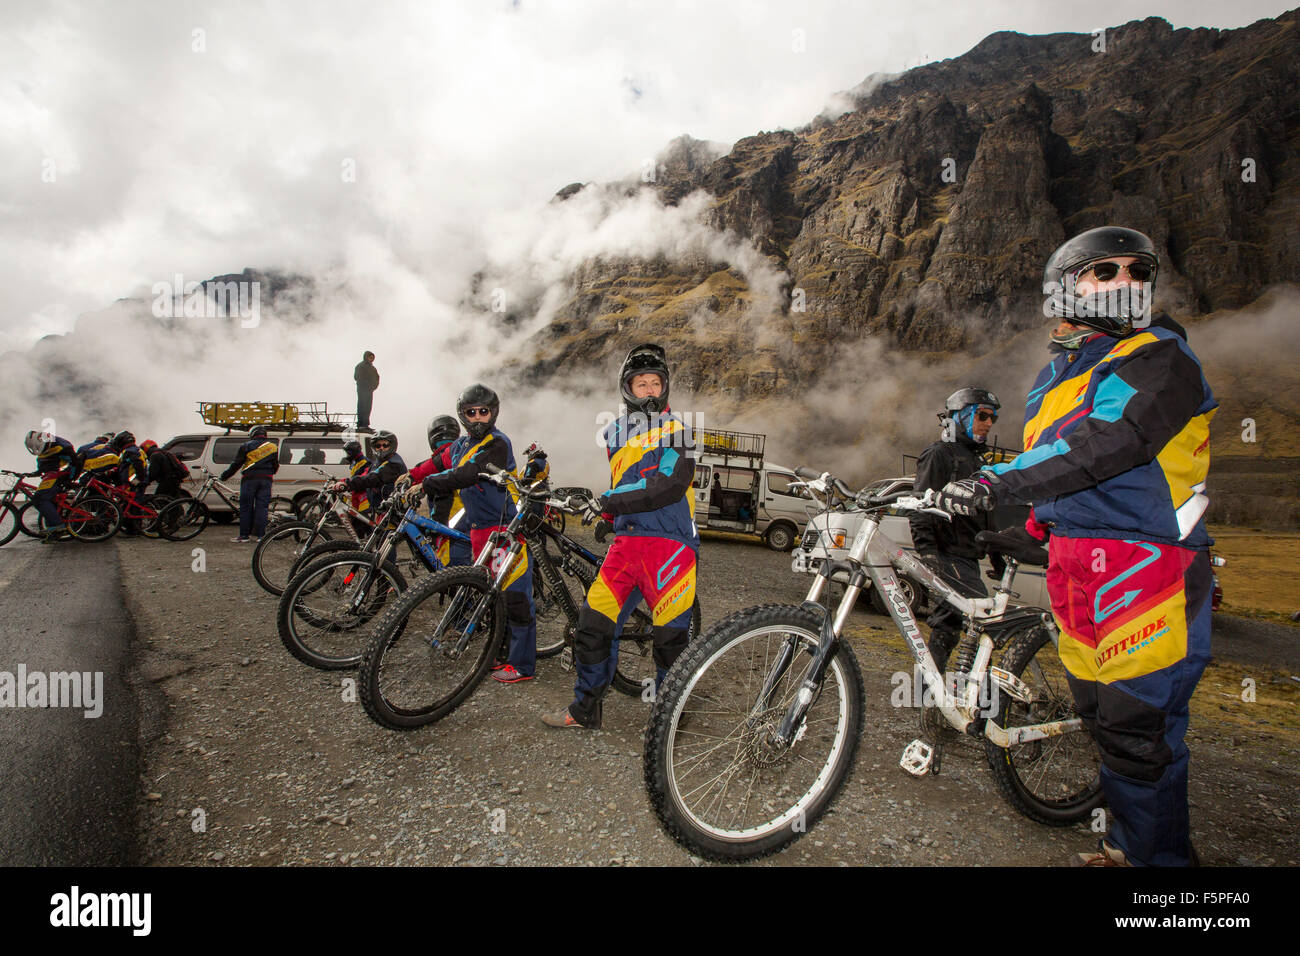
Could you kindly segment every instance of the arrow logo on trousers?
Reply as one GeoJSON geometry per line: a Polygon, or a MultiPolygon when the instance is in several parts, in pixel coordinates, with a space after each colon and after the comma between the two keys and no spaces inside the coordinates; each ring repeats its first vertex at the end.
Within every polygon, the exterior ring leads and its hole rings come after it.
{"type": "Polygon", "coordinates": [[[1135,574],[1161,557],[1161,552],[1158,546],[1143,542],[1124,541],[1127,543],[1136,544],[1150,552],[1149,556],[1143,559],[1117,576],[1097,591],[1094,602],[1094,620],[1100,622],[1122,609],[1128,607],[1142,593],[1142,589],[1126,591],[1123,596],[1103,609],[1100,605],[1103,594],[1135,574]]]}

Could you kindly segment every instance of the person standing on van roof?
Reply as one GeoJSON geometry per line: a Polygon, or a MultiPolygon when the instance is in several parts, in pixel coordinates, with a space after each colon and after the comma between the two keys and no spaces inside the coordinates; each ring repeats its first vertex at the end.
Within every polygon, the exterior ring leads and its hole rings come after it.
{"type": "Polygon", "coordinates": [[[265,532],[272,489],[272,477],[279,469],[278,443],[268,438],[266,426],[258,425],[249,430],[249,440],[240,446],[234,459],[220,477],[223,481],[241,470],[239,536],[233,540],[238,543],[248,543],[250,533],[260,539],[265,532]]]}
{"type": "MultiPolygon", "coordinates": [[[[941,491],[948,483],[973,476],[985,465],[980,456],[992,426],[997,420],[1000,403],[992,392],[982,388],[968,387],[952,393],[945,402],[942,439],[929,445],[918,458],[914,489],[919,496],[928,490],[941,491]]],[[[913,543],[919,555],[926,564],[954,583],[959,583],[982,596],[988,596],[981,577],[979,563],[986,550],[974,540],[980,531],[993,530],[991,513],[972,517],[954,516],[951,521],[925,514],[912,514],[909,519],[913,543]]],[[[945,672],[947,659],[960,639],[961,614],[945,604],[940,604],[927,621],[932,628],[928,647],[939,671],[945,672]]],[[[1003,565],[1001,557],[994,555],[995,570],[1003,565]]]]}
{"type": "Polygon", "coordinates": [[[357,389],[357,428],[369,428],[373,397],[373,392],[379,387],[379,374],[374,366],[375,353],[369,351],[365,351],[361,362],[354,368],[354,378],[357,389]]]}

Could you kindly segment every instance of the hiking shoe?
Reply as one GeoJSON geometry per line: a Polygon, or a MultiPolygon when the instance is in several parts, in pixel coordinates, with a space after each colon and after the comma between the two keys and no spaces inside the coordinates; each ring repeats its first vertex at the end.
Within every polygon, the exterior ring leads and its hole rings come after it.
{"type": "Polygon", "coordinates": [[[595,730],[601,729],[601,712],[599,705],[594,720],[591,724],[583,724],[574,717],[567,706],[556,713],[543,714],[541,719],[545,726],[562,729],[573,728],[595,730]]]}
{"type": "Polygon", "coordinates": [[[1113,847],[1101,840],[1098,851],[1090,853],[1077,853],[1071,862],[1071,866],[1078,867],[1132,867],[1123,851],[1113,847]]]}
{"type": "Polygon", "coordinates": [[[48,530],[42,533],[41,538],[41,543],[50,543],[56,541],[72,540],[72,536],[65,526],[48,530]]]}
{"type": "Polygon", "coordinates": [[[250,539],[246,537],[237,537],[231,540],[235,543],[250,543],[250,539]]]}
{"type": "Polygon", "coordinates": [[[523,675],[511,665],[507,664],[505,666],[492,673],[492,678],[499,682],[510,684],[534,679],[534,675],[523,675]]]}

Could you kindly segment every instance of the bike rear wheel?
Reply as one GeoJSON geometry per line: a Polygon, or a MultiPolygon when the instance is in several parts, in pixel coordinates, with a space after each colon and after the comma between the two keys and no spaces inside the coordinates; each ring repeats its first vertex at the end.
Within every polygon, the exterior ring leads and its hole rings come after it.
{"type": "MultiPolygon", "coordinates": [[[[1021,813],[1038,822],[1062,827],[1088,818],[1104,800],[1100,779],[1100,754],[1090,733],[1085,728],[1065,734],[1003,748],[984,740],[987,760],[1004,798],[1021,813]]],[[[1004,691],[999,693],[996,723],[1005,729],[1078,717],[1061,659],[1046,627],[1034,625],[1012,638],[999,665],[1025,682],[1032,694],[1032,702],[1019,701],[1004,691]]]]}
{"type": "Polygon", "coordinates": [[[174,499],[160,511],[154,528],[164,537],[173,541],[183,541],[192,539],[206,529],[210,515],[208,508],[202,503],[191,498],[174,499]]]}
{"type": "Polygon", "coordinates": [[[744,860],[775,852],[796,839],[827,810],[850,773],[862,723],[864,690],[857,660],[846,642],[839,643],[820,687],[789,748],[772,738],[798,691],[820,642],[821,615],[799,607],[767,605],[732,614],[691,645],[670,669],[654,705],[645,736],[644,761],[645,781],[653,808],[670,835],[694,853],[715,860],[744,860]],[[777,674],[775,662],[788,641],[794,647],[788,668],[777,674]],[[770,675],[774,681],[773,693],[764,703],[759,692],[770,675]]]}
{"type": "Polygon", "coordinates": [[[358,666],[372,633],[368,626],[408,587],[405,579],[391,561],[376,569],[376,555],[356,550],[328,555],[311,563],[289,581],[277,607],[277,629],[283,644],[293,657],[311,666],[323,670],[351,669],[358,666]]]}
{"type": "MultiPolygon", "coordinates": [[[[326,532],[315,533],[315,526],[302,521],[286,520],[264,534],[253,551],[251,564],[254,578],[265,591],[277,596],[282,595],[290,579],[301,566],[301,560],[308,549],[331,538],[326,532]]],[[[347,550],[356,550],[355,542],[347,542],[347,550]]]]}
{"type": "Polygon", "coordinates": [[[475,567],[457,567],[438,572],[412,586],[375,624],[374,636],[364,655],[358,682],[362,704],[373,720],[388,728],[406,730],[432,723],[455,710],[482,681],[505,638],[505,608],[503,598],[492,590],[486,571],[475,567]],[[460,656],[451,656],[474,616],[478,619],[460,656]],[[447,625],[439,636],[434,636],[445,617],[447,625]]]}

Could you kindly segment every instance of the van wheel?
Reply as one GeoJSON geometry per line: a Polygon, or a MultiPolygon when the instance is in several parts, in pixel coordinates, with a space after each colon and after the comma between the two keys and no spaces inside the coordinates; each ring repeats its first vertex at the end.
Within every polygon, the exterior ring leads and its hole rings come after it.
{"type": "Polygon", "coordinates": [[[796,530],[793,525],[786,522],[778,522],[771,525],[767,530],[764,537],[765,542],[770,549],[779,552],[789,552],[793,547],[796,540],[796,530]]]}

